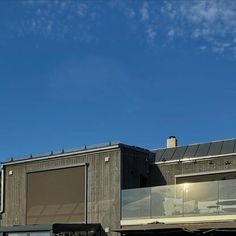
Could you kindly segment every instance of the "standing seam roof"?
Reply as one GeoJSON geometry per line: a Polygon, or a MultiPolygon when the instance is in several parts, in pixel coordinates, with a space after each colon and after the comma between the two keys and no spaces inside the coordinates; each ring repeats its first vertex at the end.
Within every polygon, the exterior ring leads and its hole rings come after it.
{"type": "Polygon", "coordinates": [[[173,148],[165,148],[154,151],[155,155],[155,161],[157,162],[161,161],[180,160],[184,158],[192,158],[209,156],[216,155],[221,155],[225,154],[236,153],[236,139],[231,139],[229,140],[218,141],[212,142],[199,144],[195,144],[183,146],[181,146],[173,148]]]}

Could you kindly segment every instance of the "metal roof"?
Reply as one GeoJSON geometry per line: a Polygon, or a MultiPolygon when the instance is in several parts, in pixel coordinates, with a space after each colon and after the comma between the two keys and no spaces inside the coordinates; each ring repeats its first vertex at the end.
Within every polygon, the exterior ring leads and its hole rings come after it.
{"type": "Polygon", "coordinates": [[[36,161],[40,160],[49,159],[60,157],[64,157],[73,155],[89,153],[91,152],[104,151],[116,148],[128,148],[133,150],[137,150],[141,152],[146,152],[144,153],[151,152],[147,149],[143,148],[137,146],[129,145],[118,142],[109,142],[102,144],[85,146],[81,148],[73,149],[63,149],[60,151],[52,151],[48,153],[35,155],[31,155],[17,158],[10,157],[12,158],[8,161],[5,161],[0,163],[2,165],[9,165],[28,162],[36,161]]]}
{"type": "Polygon", "coordinates": [[[50,159],[58,157],[65,157],[69,155],[74,155],[92,152],[104,150],[108,150],[114,148],[120,147],[122,144],[118,142],[109,142],[109,143],[94,145],[85,146],[81,148],[73,149],[63,149],[60,151],[52,151],[48,153],[42,154],[32,155],[16,158],[10,157],[12,158],[8,161],[1,162],[2,165],[12,165],[12,164],[28,162],[36,161],[44,159],[50,159]]]}
{"type": "Polygon", "coordinates": [[[236,153],[236,139],[230,139],[228,140],[217,141],[211,142],[198,144],[194,144],[182,146],[171,148],[166,148],[158,149],[154,151],[155,155],[155,160],[156,162],[167,161],[176,161],[187,158],[198,158],[205,157],[210,156],[208,157],[220,155],[232,154],[236,153]]]}

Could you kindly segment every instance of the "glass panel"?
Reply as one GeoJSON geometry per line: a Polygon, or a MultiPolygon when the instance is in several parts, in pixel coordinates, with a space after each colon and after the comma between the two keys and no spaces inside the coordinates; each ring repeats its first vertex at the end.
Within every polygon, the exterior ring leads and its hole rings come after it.
{"type": "Polygon", "coordinates": [[[159,186],[148,188],[130,189],[122,191],[122,219],[152,218],[194,216],[228,214],[236,214],[236,178],[227,180],[192,183],[185,183],[174,185],[159,186]]]}
{"type": "Polygon", "coordinates": [[[230,179],[232,180],[219,181],[219,199],[218,204],[221,208],[221,213],[228,213],[226,214],[232,213],[236,214],[236,183],[235,179],[230,179]]]}
{"type": "Polygon", "coordinates": [[[7,233],[7,236],[26,236],[29,234],[25,233],[7,233]]]}
{"type": "Polygon", "coordinates": [[[124,219],[137,218],[150,218],[150,192],[151,188],[140,188],[138,189],[123,190],[122,193],[122,218],[124,219]]]}
{"type": "Polygon", "coordinates": [[[176,208],[175,203],[176,205],[175,190],[175,186],[169,186],[168,188],[165,186],[157,186],[159,187],[155,187],[151,188],[151,214],[152,218],[158,217],[156,216],[163,217],[172,216],[176,214],[176,208]]]}
{"type": "Polygon", "coordinates": [[[50,232],[30,232],[30,236],[50,236],[50,232]]]}
{"type": "Polygon", "coordinates": [[[217,214],[218,212],[218,203],[217,205],[218,197],[218,184],[217,180],[212,182],[190,183],[186,183],[182,184],[181,183],[184,194],[183,199],[184,197],[184,215],[200,215],[217,214]]]}

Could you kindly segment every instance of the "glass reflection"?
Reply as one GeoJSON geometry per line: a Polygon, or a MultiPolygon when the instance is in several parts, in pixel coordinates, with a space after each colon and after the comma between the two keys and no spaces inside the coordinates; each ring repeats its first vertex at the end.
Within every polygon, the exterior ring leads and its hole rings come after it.
{"type": "Polygon", "coordinates": [[[151,218],[165,217],[192,216],[214,215],[223,214],[236,214],[236,179],[230,179],[232,180],[227,180],[193,183],[186,183],[174,185],[159,186],[148,188],[131,189],[122,191],[122,219],[151,218]]]}

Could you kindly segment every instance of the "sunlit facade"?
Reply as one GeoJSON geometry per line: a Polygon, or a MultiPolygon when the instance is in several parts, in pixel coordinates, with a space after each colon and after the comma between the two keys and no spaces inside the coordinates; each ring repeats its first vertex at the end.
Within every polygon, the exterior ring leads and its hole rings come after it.
{"type": "Polygon", "coordinates": [[[112,143],[75,150],[55,152],[39,156],[22,159],[13,159],[1,165],[1,207],[0,232],[5,236],[38,236],[121,235],[217,235],[221,233],[232,234],[236,232],[236,139],[218,141],[214,142],[182,146],[178,146],[176,137],[172,136],[167,140],[167,148],[151,150],[119,143],[112,143]]]}

